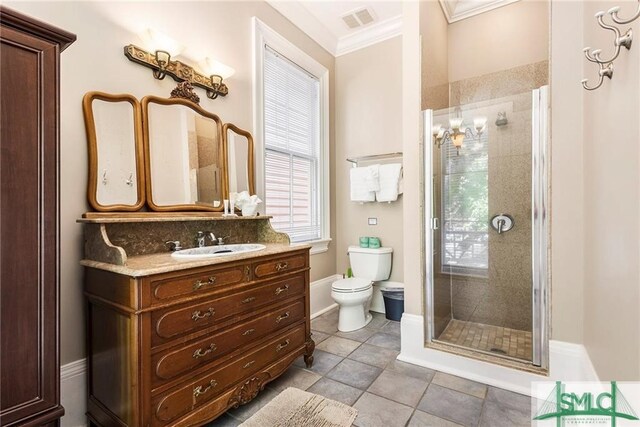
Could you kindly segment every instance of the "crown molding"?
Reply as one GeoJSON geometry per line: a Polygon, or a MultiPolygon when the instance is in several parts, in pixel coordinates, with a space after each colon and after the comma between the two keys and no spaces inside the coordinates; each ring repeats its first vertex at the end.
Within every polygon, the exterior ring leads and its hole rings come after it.
{"type": "Polygon", "coordinates": [[[331,54],[336,57],[352,52],[402,34],[402,19],[401,15],[367,26],[351,34],[338,38],[316,17],[297,1],[266,0],[268,4],[281,14],[331,54]]]}
{"type": "Polygon", "coordinates": [[[386,40],[398,36],[402,34],[402,15],[397,16],[366,27],[354,33],[341,37],[338,41],[335,56],[341,56],[386,40]]]}
{"type": "Polygon", "coordinates": [[[266,0],[268,4],[290,21],[298,28],[306,34],[323,48],[333,55],[336,56],[336,47],[338,43],[338,39],[329,31],[327,27],[303,6],[298,1],[288,1],[266,0]]]}
{"type": "Polygon", "coordinates": [[[449,24],[495,9],[496,9],[521,0],[496,0],[483,3],[479,3],[475,6],[473,6],[462,11],[458,11],[460,2],[459,1],[455,2],[452,8],[450,0],[439,0],[443,12],[449,24]]]}

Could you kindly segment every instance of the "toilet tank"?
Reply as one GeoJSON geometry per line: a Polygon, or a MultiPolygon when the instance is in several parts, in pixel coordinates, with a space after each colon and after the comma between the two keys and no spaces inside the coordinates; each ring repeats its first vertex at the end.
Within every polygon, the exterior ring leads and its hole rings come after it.
{"type": "Polygon", "coordinates": [[[374,248],[362,248],[358,246],[350,246],[348,250],[352,272],[356,278],[364,278],[374,281],[387,280],[390,275],[392,260],[392,255],[393,249],[389,247],[374,248]]]}

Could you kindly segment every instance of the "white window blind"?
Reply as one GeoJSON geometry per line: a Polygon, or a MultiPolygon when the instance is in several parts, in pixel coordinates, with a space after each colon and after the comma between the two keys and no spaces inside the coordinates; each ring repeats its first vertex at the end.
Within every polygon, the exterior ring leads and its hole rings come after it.
{"type": "Polygon", "coordinates": [[[275,229],[289,234],[292,242],[299,242],[319,239],[321,235],[321,213],[318,187],[319,183],[320,157],[320,113],[319,80],[303,69],[265,45],[264,54],[264,96],[265,198],[266,214],[273,216],[272,223],[275,229]]]}
{"type": "Polygon", "coordinates": [[[484,132],[480,139],[465,138],[464,144],[458,155],[453,144],[449,143],[442,146],[443,203],[442,256],[443,271],[462,272],[466,269],[487,270],[488,264],[488,133],[484,132]]]}

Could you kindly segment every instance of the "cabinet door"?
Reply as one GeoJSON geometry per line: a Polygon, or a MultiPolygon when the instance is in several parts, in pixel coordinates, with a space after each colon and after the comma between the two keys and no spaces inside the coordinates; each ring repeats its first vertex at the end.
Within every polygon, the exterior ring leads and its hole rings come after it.
{"type": "Polygon", "coordinates": [[[40,423],[47,416],[60,416],[63,411],[59,404],[58,315],[57,181],[57,103],[58,45],[4,26],[1,30],[0,69],[1,110],[0,133],[0,177],[1,181],[0,220],[0,256],[1,260],[0,305],[0,323],[2,330],[0,341],[0,425],[40,423]]]}

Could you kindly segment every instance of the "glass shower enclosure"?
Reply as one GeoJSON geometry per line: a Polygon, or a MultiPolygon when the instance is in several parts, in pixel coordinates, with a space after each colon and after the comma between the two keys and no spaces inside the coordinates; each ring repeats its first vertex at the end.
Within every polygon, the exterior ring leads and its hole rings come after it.
{"type": "Polygon", "coordinates": [[[547,227],[546,220],[547,180],[546,153],[548,129],[548,86],[532,91],[435,110],[424,110],[425,241],[427,341],[455,349],[494,355],[504,360],[547,368],[547,227]]]}

